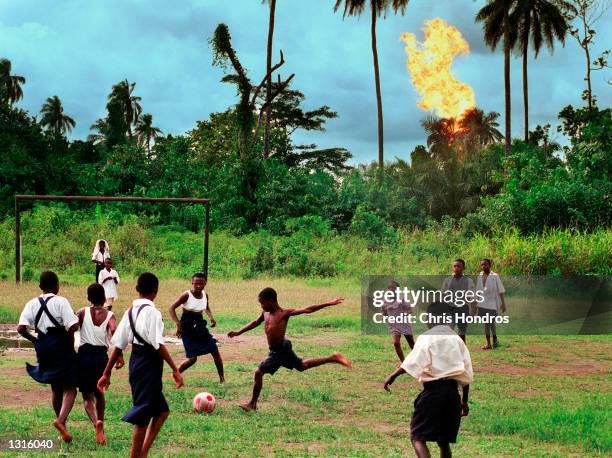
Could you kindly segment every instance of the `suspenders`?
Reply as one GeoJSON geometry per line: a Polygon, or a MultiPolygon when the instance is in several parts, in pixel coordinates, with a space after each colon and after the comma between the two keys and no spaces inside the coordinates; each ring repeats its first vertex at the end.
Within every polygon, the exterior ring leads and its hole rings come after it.
{"type": "MultiPolygon", "coordinates": [[[[129,323],[135,340],[139,341],[142,344],[146,346],[151,346],[151,344],[150,344],[143,339],[136,330],[135,327],[135,321],[132,314],[133,310],[133,307],[131,307],[128,313],[129,323]]],[[[137,319],[139,314],[144,308],[145,307],[151,305],[147,303],[141,305],[140,309],[138,311],[136,318],[137,319]]]]}
{"type": "Polygon", "coordinates": [[[53,315],[48,311],[47,304],[50,299],[56,296],[50,296],[45,299],[38,297],[39,302],[41,306],[35,318],[35,323],[34,327],[35,327],[37,334],[39,331],[37,326],[42,316],[43,311],[50,320],[55,327],[60,328],[62,327],[53,315]]]}

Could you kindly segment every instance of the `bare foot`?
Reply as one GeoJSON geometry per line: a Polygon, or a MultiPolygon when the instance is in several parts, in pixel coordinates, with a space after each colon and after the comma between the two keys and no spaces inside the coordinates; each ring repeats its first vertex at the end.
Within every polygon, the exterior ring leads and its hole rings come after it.
{"type": "Polygon", "coordinates": [[[487,346],[483,346],[482,349],[485,350],[492,350],[492,348],[494,348],[489,345],[485,345],[487,346]]]}
{"type": "Polygon", "coordinates": [[[69,443],[72,441],[72,436],[68,431],[65,426],[65,425],[60,422],[59,419],[57,419],[53,421],[53,425],[60,433],[60,437],[64,442],[69,443]]]}
{"type": "Polygon", "coordinates": [[[247,404],[239,404],[239,408],[240,407],[245,411],[247,412],[256,411],[256,406],[251,405],[250,403],[245,403],[247,404]]]}
{"type": "Polygon", "coordinates": [[[334,356],[337,362],[341,364],[350,369],[352,369],[352,365],[349,360],[340,353],[335,351],[334,356]]]}
{"type": "Polygon", "coordinates": [[[99,444],[104,445],[106,444],[106,440],[104,432],[103,423],[103,421],[99,420],[96,423],[95,427],[96,433],[96,442],[99,444]]]}
{"type": "Polygon", "coordinates": [[[218,382],[222,385],[224,385],[226,382],[225,378],[223,376],[221,379],[220,377],[220,382],[218,382]]]}

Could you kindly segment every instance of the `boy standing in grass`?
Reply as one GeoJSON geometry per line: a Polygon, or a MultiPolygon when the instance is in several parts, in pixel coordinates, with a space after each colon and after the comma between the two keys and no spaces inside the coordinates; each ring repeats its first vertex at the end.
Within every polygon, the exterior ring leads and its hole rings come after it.
{"type": "Polygon", "coordinates": [[[158,433],[169,415],[169,408],[162,391],[163,362],[166,361],[173,371],[172,376],[177,388],[183,387],[183,378],[164,344],[163,332],[164,326],[161,314],[152,301],[157,297],[159,282],[155,275],[147,272],[138,277],[136,289],[140,297],[133,301],[133,305],[125,313],[111,341],[115,347],[112,352],[103,374],[98,383],[98,387],[102,392],[109,387],[111,370],[128,344],[132,342],[132,351],[129,363],[129,382],[131,387],[133,406],[121,419],[134,425],[130,458],[146,457],[158,433]]]}
{"type": "Polygon", "coordinates": [[[471,278],[464,275],[465,263],[463,259],[459,258],[454,261],[452,266],[453,272],[452,276],[446,277],[441,288],[442,292],[451,291],[457,300],[449,305],[453,313],[453,329],[456,323],[459,332],[458,334],[465,343],[468,323],[464,320],[470,315],[470,309],[472,306],[472,302],[467,302],[465,299],[467,292],[475,293],[474,281],[471,278]],[[463,300],[459,299],[460,296],[463,300]]]}
{"type": "MultiPolygon", "coordinates": [[[[414,346],[414,340],[412,330],[412,325],[409,323],[404,323],[388,322],[388,326],[392,339],[395,350],[400,362],[404,361],[404,355],[401,344],[401,337],[404,336],[411,350],[414,346]]],[[[396,300],[391,301],[386,301],[383,305],[382,310],[384,316],[392,316],[399,318],[405,315],[409,315],[412,311],[412,307],[405,302],[399,302],[396,300]]],[[[398,282],[394,280],[389,282],[387,289],[391,291],[395,291],[400,287],[398,282]]]]}
{"type": "Polygon", "coordinates": [[[66,428],[66,422],[75,400],[77,381],[77,359],[74,347],[74,333],[78,328],[78,318],[74,313],[68,300],[58,295],[59,289],[59,281],[57,275],[49,270],[40,274],[39,286],[43,294],[31,300],[25,305],[19,320],[18,333],[25,338],[33,342],[39,366],[32,366],[26,362],[26,370],[31,377],[38,382],[51,385],[52,395],[52,403],[56,416],[53,425],[60,433],[61,441],[72,442],[72,437],[66,428]],[[37,337],[33,336],[28,330],[29,325],[36,329],[37,337]]]}
{"type": "Polygon", "coordinates": [[[412,443],[418,458],[427,458],[431,456],[426,442],[438,442],[441,458],[448,458],[452,456],[450,444],[456,442],[461,417],[468,415],[469,410],[468,403],[469,385],[473,380],[473,370],[469,352],[464,342],[448,325],[435,325],[436,320],[449,313],[449,308],[445,303],[438,302],[430,305],[427,310],[429,320],[428,324],[429,330],[418,336],[414,348],[398,369],[388,376],[384,383],[384,389],[390,391],[389,387],[399,375],[408,373],[423,384],[423,390],[414,401],[414,409],[410,426],[412,443]],[[462,387],[462,398],[459,397],[458,386],[462,387]]]}
{"type": "MultiPolygon", "coordinates": [[[[105,290],[100,284],[94,283],[87,288],[87,296],[91,306],[80,309],[77,313],[80,327],[80,344],[78,352],[79,388],[83,397],[85,410],[95,428],[97,444],[106,444],[106,439],[104,433],[104,422],[105,400],[104,393],[97,388],[97,382],[102,375],[108,361],[109,336],[113,335],[116,329],[116,320],[114,314],[104,308],[105,298],[105,290]]],[[[119,359],[115,367],[119,368],[124,365],[123,358],[119,359]]]]}
{"type": "Polygon", "coordinates": [[[499,343],[496,333],[496,326],[493,320],[497,317],[499,312],[503,313],[507,310],[504,297],[505,289],[498,274],[491,270],[492,261],[486,258],[480,261],[481,272],[477,280],[476,289],[483,292],[484,301],[478,303],[478,316],[487,317],[491,319],[491,323],[485,323],[484,325],[486,344],[482,349],[489,350],[498,347],[499,343]],[[494,337],[491,343],[491,334],[494,337]]]}
{"type": "Polygon", "coordinates": [[[281,367],[302,371],[325,364],[332,363],[341,364],[348,368],[353,367],[346,357],[337,352],[327,357],[302,360],[293,352],[291,343],[285,336],[289,317],[313,313],[324,308],[342,303],[343,299],[336,299],[332,301],[299,309],[282,309],[278,303],[276,290],[268,287],[263,289],[258,296],[262,311],[258,318],[237,331],[229,331],[228,337],[233,338],[259,326],[263,321],[265,325],[265,331],[270,350],[268,357],[261,363],[255,371],[252,398],[248,403],[239,406],[246,411],[253,411],[257,409],[257,403],[263,384],[264,373],[272,375],[281,367]]]}
{"type": "Polygon", "coordinates": [[[120,280],[117,271],[113,269],[113,263],[111,258],[106,258],[104,262],[104,268],[99,272],[98,279],[98,283],[103,286],[106,299],[106,306],[109,311],[112,310],[113,303],[118,298],[117,286],[120,280]]]}
{"type": "Polygon", "coordinates": [[[207,323],[203,318],[203,311],[209,317],[212,328],[217,325],[208,301],[208,296],[204,289],[206,285],[206,276],[202,273],[195,273],[192,278],[192,289],[184,292],[169,308],[169,313],[176,325],[176,336],[182,338],[187,359],[179,366],[179,372],[183,372],[197,362],[197,356],[211,354],[215,363],[221,384],[225,383],[223,363],[216,341],[207,328],[207,323]],[[183,305],[183,311],[180,321],[177,316],[176,309],[183,305]]]}

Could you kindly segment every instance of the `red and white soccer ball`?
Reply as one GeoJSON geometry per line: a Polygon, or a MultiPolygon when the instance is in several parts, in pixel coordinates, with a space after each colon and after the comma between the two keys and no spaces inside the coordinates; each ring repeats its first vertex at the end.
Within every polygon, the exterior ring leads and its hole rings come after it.
{"type": "Polygon", "coordinates": [[[203,412],[208,413],[212,413],[215,408],[216,401],[213,395],[207,392],[201,392],[196,395],[193,399],[193,407],[194,411],[199,413],[203,412]]]}

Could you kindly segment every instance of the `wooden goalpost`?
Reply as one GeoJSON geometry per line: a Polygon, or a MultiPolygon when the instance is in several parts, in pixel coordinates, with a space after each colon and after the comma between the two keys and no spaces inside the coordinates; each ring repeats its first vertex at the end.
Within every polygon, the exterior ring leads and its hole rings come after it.
{"type": "Polygon", "coordinates": [[[97,202],[106,201],[140,202],[149,203],[187,203],[204,205],[204,214],[205,218],[203,232],[203,272],[208,277],[208,258],[209,236],[209,208],[210,200],[202,198],[164,198],[142,197],[133,197],[123,196],[119,197],[103,196],[70,196],[48,195],[15,195],[15,277],[16,283],[21,283],[21,238],[20,215],[20,201],[62,201],[66,202],[75,201],[97,202]]]}

